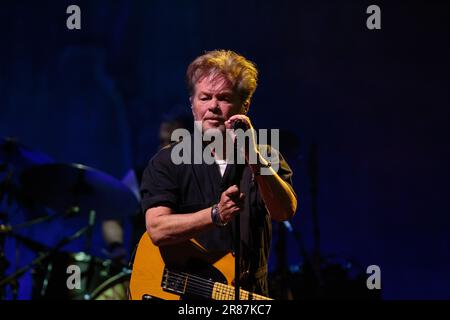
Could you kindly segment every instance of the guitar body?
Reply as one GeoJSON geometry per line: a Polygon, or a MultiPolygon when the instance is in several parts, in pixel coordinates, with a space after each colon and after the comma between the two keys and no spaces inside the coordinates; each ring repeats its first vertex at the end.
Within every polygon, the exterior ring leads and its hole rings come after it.
{"type": "Polygon", "coordinates": [[[212,254],[196,242],[192,241],[188,241],[178,244],[158,247],[153,244],[148,234],[144,233],[140,240],[134,259],[130,283],[130,298],[134,300],[141,300],[144,295],[149,295],[154,298],[169,300],[177,300],[185,298],[198,299],[208,299],[207,295],[212,294],[213,286],[210,291],[211,282],[227,285],[230,285],[234,277],[234,258],[231,253],[225,252],[212,254]],[[173,291],[182,291],[186,291],[182,294],[173,291]],[[207,280],[207,282],[202,282],[201,278],[207,280]],[[198,285],[198,287],[193,287],[193,284],[198,285]],[[167,288],[173,289],[168,292],[167,288]],[[167,274],[167,269],[171,270],[167,274]],[[190,281],[185,281],[187,277],[190,281]],[[197,292],[203,293],[197,295],[197,292]]]}

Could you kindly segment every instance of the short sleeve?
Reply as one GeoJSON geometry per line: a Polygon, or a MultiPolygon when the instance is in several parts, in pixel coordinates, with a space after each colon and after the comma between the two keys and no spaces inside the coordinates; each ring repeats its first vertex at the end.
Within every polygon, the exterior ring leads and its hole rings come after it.
{"type": "Polygon", "coordinates": [[[157,153],[149,162],[143,174],[140,191],[142,199],[141,202],[142,209],[144,213],[150,208],[158,206],[167,206],[177,211],[179,196],[179,186],[177,180],[177,166],[170,160],[170,148],[164,148],[157,153]]]}

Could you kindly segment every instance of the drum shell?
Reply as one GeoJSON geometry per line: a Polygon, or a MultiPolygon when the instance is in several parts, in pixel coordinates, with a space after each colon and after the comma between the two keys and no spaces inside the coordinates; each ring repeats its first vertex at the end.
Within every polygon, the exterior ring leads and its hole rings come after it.
{"type": "Polygon", "coordinates": [[[118,273],[101,284],[95,289],[91,293],[89,298],[93,300],[129,300],[129,284],[131,276],[131,270],[125,268],[122,272],[118,273]]]}
{"type": "Polygon", "coordinates": [[[33,299],[42,300],[82,300],[100,284],[107,280],[114,273],[112,264],[110,260],[104,260],[82,252],[76,253],[58,253],[53,255],[42,263],[40,267],[35,269],[33,277],[33,299]],[[80,287],[71,289],[68,285],[68,279],[75,274],[69,270],[69,266],[77,266],[73,269],[79,269],[80,273],[80,287]]]}

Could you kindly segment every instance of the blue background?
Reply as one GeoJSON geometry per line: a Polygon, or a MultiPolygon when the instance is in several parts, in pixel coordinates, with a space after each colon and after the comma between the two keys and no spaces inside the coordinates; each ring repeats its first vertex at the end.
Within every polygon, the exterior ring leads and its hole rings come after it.
{"type": "MultiPolygon", "coordinates": [[[[449,61],[449,5],[442,1],[401,1],[379,2],[382,12],[382,30],[369,31],[366,27],[366,1],[113,1],[92,1],[2,1],[0,5],[0,136],[14,136],[29,147],[43,152],[60,162],[78,162],[97,168],[120,179],[132,167],[139,171],[157,149],[159,124],[168,115],[190,112],[184,78],[187,65],[203,51],[220,48],[231,49],[256,62],[260,72],[260,80],[250,110],[250,116],[256,128],[280,128],[295,136],[298,144],[288,159],[295,172],[294,181],[299,198],[299,210],[292,222],[309,253],[313,250],[313,231],[310,162],[312,146],[317,145],[318,185],[318,218],[320,230],[320,251],[323,256],[354,262],[363,273],[368,265],[380,265],[382,274],[382,294],[385,299],[450,299],[450,234],[449,61]],[[66,7],[74,3],[81,7],[82,29],[69,31],[66,27],[66,7]]],[[[41,240],[50,244],[68,230],[58,222],[46,226],[41,240]]],[[[302,261],[298,240],[288,234],[288,260],[292,267],[302,261]]],[[[30,280],[23,280],[21,297],[26,298],[30,280]]],[[[12,222],[27,219],[24,213],[13,213],[12,222]]],[[[31,255],[23,253],[19,265],[31,255]]]]}

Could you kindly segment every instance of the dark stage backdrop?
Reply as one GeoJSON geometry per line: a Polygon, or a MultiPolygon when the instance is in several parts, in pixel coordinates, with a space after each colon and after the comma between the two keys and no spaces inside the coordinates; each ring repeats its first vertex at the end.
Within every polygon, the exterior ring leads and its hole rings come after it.
{"type": "MultiPolygon", "coordinates": [[[[450,299],[450,234],[449,61],[449,5],[444,1],[394,1],[374,3],[381,7],[381,30],[368,30],[366,25],[368,1],[114,1],[98,0],[93,1],[1,1],[0,9],[0,137],[13,136],[31,148],[44,152],[57,161],[83,163],[120,178],[132,167],[139,172],[157,149],[159,123],[169,116],[190,112],[184,78],[187,63],[204,51],[221,48],[234,50],[255,61],[260,71],[260,80],[249,115],[257,128],[281,128],[286,141],[281,146],[295,172],[294,181],[299,200],[299,209],[292,223],[302,239],[287,233],[289,266],[300,268],[304,259],[300,249],[303,244],[310,255],[314,247],[314,225],[320,230],[320,254],[329,261],[340,261],[365,274],[368,265],[378,265],[381,269],[382,296],[386,299],[450,299]],[[66,7],[75,3],[81,7],[81,30],[67,30],[66,7]],[[315,181],[317,185],[317,225],[313,218],[315,181]]],[[[46,231],[34,230],[32,235],[51,244],[57,227],[46,226],[46,231]]],[[[26,298],[30,289],[30,276],[22,279],[21,297],[26,298]]],[[[276,268],[276,250],[271,257],[271,271],[276,268]]],[[[19,265],[33,255],[23,253],[19,265]]],[[[275,227],[274,245],[280,237],[275,227]]],[[[22,213],[12,220],[27,219],[22,213]]]]}

